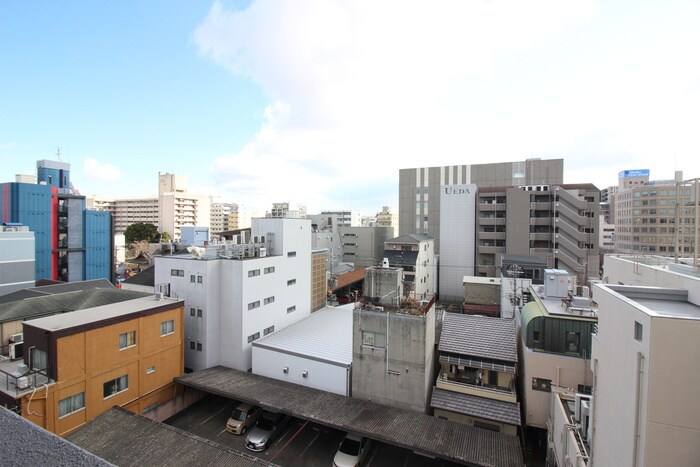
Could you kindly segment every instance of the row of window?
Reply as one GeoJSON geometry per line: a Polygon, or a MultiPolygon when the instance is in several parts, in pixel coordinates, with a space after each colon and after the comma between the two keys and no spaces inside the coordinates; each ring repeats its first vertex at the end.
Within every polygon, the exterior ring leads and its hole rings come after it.
{"type": "MultiPolygon", "coordinates": [[[[136,346],[136,331],[130,331],[125,333],[120,334],[118,341],[120,350],[130,348],[136,346]]],[[[175,324],[174,320],[168,320],[161,323],[161,337],[166,336],[175,332],[175,324]]]]}
{"type": "MultiPolygon", "coordinates": [[[[251,343],[256,340],[260,338],[260,332],[257,332],[247,337],[249,338],[247,338],[248,343],[251,343]]],[[[275,327],[273,326],[268,327],[263,330],[263,333],[265,336],[274,332],[275,327]]]]}

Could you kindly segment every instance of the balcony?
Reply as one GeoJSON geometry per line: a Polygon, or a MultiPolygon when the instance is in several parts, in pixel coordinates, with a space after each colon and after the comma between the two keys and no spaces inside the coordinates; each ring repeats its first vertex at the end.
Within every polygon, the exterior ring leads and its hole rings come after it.
{"type": "Polygon", "coordinates": [[[514,389],[505,389],[483,383],[480,385],[469,383],[441,374],[436,381],[436,387],[446,390],[496,400],[513,403],[517,403],[517,396],[514,389]]]}

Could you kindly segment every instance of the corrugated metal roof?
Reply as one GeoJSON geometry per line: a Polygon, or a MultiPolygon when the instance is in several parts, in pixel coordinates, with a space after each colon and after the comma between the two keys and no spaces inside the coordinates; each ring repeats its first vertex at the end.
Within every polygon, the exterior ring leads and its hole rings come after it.
{"type": "Polygon", "coordinates": [[[225,397],[250,403],[342,430],[355,432],[367,437],[415,451],[419,453],[467,465],[478,466],[522,467],[523,461],[519,438],[429,416],[423,413],[386,406],[369,401],[361,400],[223,367],[219,366],[184,375],[175,380],[181,384],[225,397]]]}
{"type": "Polygon", "coordinates": [[[516,330],[514,320],[508,319],[445,312],[444,315],[439,346],[439,351],[503,361],[518,362],[517,351],[516,330]]]}
{"type": "Polygon", "coordinates": [[[188,467],[206,465],[265,466],[270,465],[269,461],[256,458],[170,426],[154,421],[120,408],[114,407],[67,436],[68,441],[108,461],[120,466],[184,466],[188,467]]]}
{"type": "Polygon", "coordinates": [[[307,318],[253,343],[253,347],[259,347],[303,356],[307,355],[317,360],[323,360],[347,366],[352,365],[352,352],[353,314],[354,303],[337,307],[327,307],[313,313],[307,318]]]}
{"type": "Polygon", "coordinates": [[[2,465],[6,467],[21,466],[69,466],[87,467],[108,466],[112,464],[84,450],[4,408],[0,406],[0,457],[2,465]]]}
{"type": "Polygon", "coordinates": [[[467,415],[509,424],[517,426],[521,425],[520,407],[520,403],[512,403],[449,391],[435,387],[431,399],[431,407],[467,415]]]}
{"type": "Polygon", "coordinates": [[[84,290],[78,290],[54,294],[34,296],[6,303],[0,303],[0,322],[31,319],[40,317],[90,308],[151,296],[151,294],[127,290],[112,288],[99,288],[84,290]]]}
{"type": "Polygon", "coordinates": [[[333,289],[334,291],[340,289],[353,283],[359,282],[364,280],[365,274],[365,269],[356,269],[346,273],[338,274],[337,279],[337,284],[333,289]]]}

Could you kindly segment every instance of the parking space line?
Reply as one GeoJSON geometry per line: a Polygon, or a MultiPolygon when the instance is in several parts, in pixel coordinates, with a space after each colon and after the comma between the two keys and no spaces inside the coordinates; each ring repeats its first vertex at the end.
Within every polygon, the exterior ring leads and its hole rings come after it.
{"type": "Polygon", "coordinates": [[[270,460],[270,462],[272,462],[278,454],[282,452],[297,435],[305,428],[308,423],[308,420],[306,420],[297,431],[275,454],[270,460]]]}
{"type": "Polygon", "coordinates": [[[204,425],[205,424],[217,415],[227,408],[227,405],[219,410],[202,422],[201,421],[200,426],[204,425]]]}
{"type": "Polygon", "coordinates": [[[300,454],[300,457],[303,457],[308,449],[312,446],[319,437],[321,433],[320,434],[320,430],[316,430],[316,434],[314,437],[307,445],[302,451],[300,454]]]}

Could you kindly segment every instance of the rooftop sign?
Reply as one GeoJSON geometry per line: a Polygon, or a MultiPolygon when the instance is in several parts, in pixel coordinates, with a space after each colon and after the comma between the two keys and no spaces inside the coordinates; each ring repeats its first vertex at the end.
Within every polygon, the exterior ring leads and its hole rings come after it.
{"type": "Polygon", "coordinates": [[[618,175],[618,178],[630,178],[649,177],[649,172],[651,172],[647,169],[643,169],[639,170],[630,170],[620,171],[618,175]]]}

